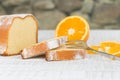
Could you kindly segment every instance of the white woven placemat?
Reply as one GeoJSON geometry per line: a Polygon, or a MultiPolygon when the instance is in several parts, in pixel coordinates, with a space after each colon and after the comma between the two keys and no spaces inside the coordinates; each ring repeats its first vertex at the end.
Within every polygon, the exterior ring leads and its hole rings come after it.
{"type": "MultiPolygon", "coordinates": [[[[102,57],[98,55],[90,55],[85,59],[83,60],[67,61],[46,62],[44,58],[38,58],[23,60],[22,61],[21,56],[16,56],[4,57],[0,56],[0,80],[120,80],[120,61],[114,60],[116,61],[112,61],[106,58],[102,57]]],[[[97,45],[99,42],[107,40],[116,41],[120,41],[120,30],[110,30],[112,31],[104,30],[93,30],[95,31],[91,31],[90,38],[88,42],[89,45],[97,45]]],[[[54,37],[54,31],[49,31],[45,30],[47,31],[39,31],[39,41],[40,41],[54,37]]]]}

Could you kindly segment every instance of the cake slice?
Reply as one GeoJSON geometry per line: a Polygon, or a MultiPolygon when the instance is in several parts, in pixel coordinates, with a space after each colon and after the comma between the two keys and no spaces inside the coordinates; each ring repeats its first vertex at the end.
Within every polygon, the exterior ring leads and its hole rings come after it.
{"type": "Polygon", "coordinates": [[[36,43],[37,42],[38,30],[38,22],[36,18],[31,14],[16,14],[12,15],[6,15],[0,16],[0,54],[3,55],[15,55],[20,53],[22,49],[23,50],[26,47],[36,43]]]}
{"type": "Polygon", "coordinates": [[[24,59],[33,57],[44,54],[46,51],[60,47],[62,44],[66,43],[67,39],[67,37],[65,36],[61,36],[63,37],[59,37],[48,40],[37,43],[29,47],[23,49],[22,53],[21,54],[22,58],[24,58],[24,59]]]}
{"type": "Polygon", "coordinates": [[[85,57],[85,50],[83,49],[77,49],[63,48],[60,48],[56,49],[50,50],[46,52],[46,60],[49,61],[54,61],[67,60],[72,60],[81,59],[85,57]]]}

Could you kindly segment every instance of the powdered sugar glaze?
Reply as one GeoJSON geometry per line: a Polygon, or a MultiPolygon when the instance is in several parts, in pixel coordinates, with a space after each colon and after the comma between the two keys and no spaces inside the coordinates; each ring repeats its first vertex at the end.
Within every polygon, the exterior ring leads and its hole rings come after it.
{"type": "Polygon", "coordinates": [[[26,18],[25,17],[33,14],[14,14],[12,15],[4,15],[0,16],[0,27],[6,27],[11,24],[14,17],[26,18]]]}

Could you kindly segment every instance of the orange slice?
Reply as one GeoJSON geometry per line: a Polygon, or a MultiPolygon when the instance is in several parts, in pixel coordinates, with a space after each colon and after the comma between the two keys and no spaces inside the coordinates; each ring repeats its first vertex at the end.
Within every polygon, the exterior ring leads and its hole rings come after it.
{"type": "Polygon", "coordinates": [[[106,41],[105,42],[101,42],[100,45],[102,47],[106,50],[104,51],[111,54],[116,52],[120,50],[120,43],[118,42],[106,41]]]}
{"type": "Polygon", "coordinates": [[[82,40],[87,41],[89,36],[89,26],[87,22],[83,17],[79,16],[70,16],[68,17],[67,17],[60,22],[57,26],[55,33],[56,38],[57,37],[62,36],[68,36],[68,40],[82,40]]]}
{"type": "Polygon", "coordinates": [[[120,43],[119,42],[107,41],[103,41],[105,42],[101,42],[100,45],[102,47],[107,47],[105,46],[112,47],[113,47],[117,45],[120,45],[120,43]]]}
{"type": "MultiPolygon", "coordinates": [[[[108,53],[109,54],[110,54],[120,57],[120,43],[119,42],[107,41],[103,41],[105,42],[101,42],[100,45],[101,46],[92,46],[90,47],[96,50],[102,49],[101,50],[108,53]]],[[[91,51],[88,52],[89,54],[94,53],[92,51],[90,52],[91,51]]]]}
{"type": "Polygon", "coordinates": [[[114,46],[116,47],[112,47],[107,51],[109,54],[113,54],[119,51],[120,51],[120,46],[114,46]]]}
{"type": "Polygon", "coordinates": [[[120,57],[120,51],[119,51],[115,53],[112,54],[119,57],[120,57]]]}
{"type": "MultiPolygon", "coordinates": [[[[104,48],[103,48],[99,46],[90,46],[90,48],[91,48],[98,51],[104,51],[104,48]]],[[[87,50],[87,53],[90,54],[95,54],[96,52],[89,50],[87,50]]]]}

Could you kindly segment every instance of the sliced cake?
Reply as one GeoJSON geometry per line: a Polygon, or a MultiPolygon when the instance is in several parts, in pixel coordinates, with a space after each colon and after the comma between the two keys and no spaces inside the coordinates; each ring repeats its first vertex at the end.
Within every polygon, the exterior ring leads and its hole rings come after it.
{"type": "Polygon", "coordinates": [[[15,55],[20,53],[22,49],[23,50],[26,47],[36,43],[37,42],[38,34],[38,22],[36,18],[31,14],[16,14],[12,15],[8,15],[0,16],[0,54],[3,55],[15,55]]]}
{"type": "Polygon", "coordinates": [[[67,60],[72,60],[81,59],[85,57],[85,50],[83,49],[77,49],[63,48],[60,48],[56,49],[50,50],[46,52],[46,60],[49,61],[54,61],[67,60]]]}
{"type": "Polygon", "coordinates": [[[21,54],[22,58],[25,58],[23,59],[28,58],[34,57],[40,55],[41,55],[47,51],[53,49],[58,48],[59,47],[67,41],[67,37],[65,36],[61,36],[63,37],[59,37],[48,40],[37,43],[29,47],[25,48],[24,49],[21,54]]]}

